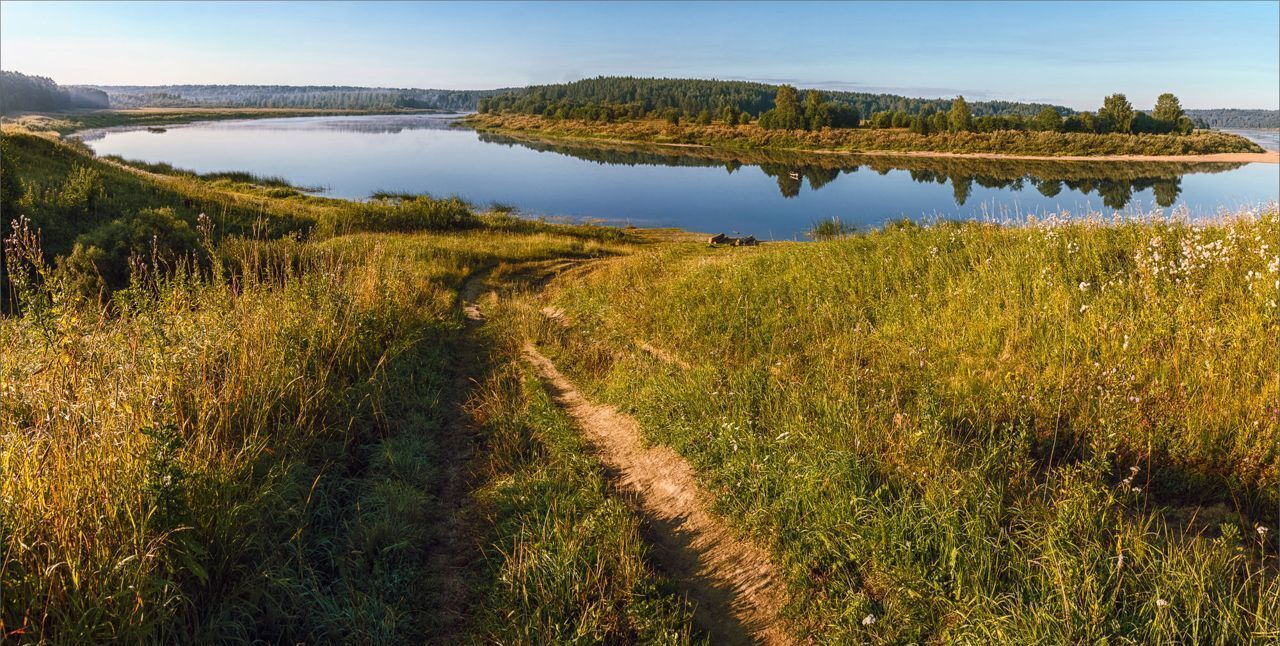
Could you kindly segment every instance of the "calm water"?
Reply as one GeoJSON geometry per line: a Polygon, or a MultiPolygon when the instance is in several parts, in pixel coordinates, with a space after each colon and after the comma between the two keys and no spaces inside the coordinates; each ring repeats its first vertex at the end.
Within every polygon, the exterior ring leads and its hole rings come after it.
{"type": "Polygon", "coordinates": [[[1280,165],[1264,164],[1084,163],[866,157],[853,162],[833,156],[686,154],[662,148],[550,144],[532,139],[515,140],[452,127],[448,118],[432,115],[320,117],[218,122],[171,127],[161,133],[138,130],[86,133],[83,139],[99,153],[173,165],[201,172],[236,170],[279,176],[299,185],[324,187],[325,195],[363,199],[376,190],[456,195],[481,204],[500,201],[533,216],[563,216],[645,226],[674,226],[696,231],[750,234],[767,239],[802,237],[816,220],[837,217],[848,223],[871,227],[901,217],[1003,218],[1049,211],[1126,210],[1184,207],[1195,216],[1276,201],[1280,192],[1280,165]]]}

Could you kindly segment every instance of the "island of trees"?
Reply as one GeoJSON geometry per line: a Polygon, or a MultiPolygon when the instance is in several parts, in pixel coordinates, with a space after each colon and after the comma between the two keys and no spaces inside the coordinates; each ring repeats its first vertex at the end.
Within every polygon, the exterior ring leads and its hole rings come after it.
{"type": "Polygon", "coordinates": [[[1158,156],[1264,152],[1245,138],[1223,133],[1195,132],[1197,126],[1173,93],[1161,94],[1150,111],[1138,110],[1124,94],[1109,94],[1096,111],[1074,111],[1061,106],[1004,102],[969,102],[962,96],[933,100],[813,90],[739,82],[601,77],[569,84],[540,86],[480,99],[473,124],[485,130],[537,132],[558,136],[606,138],[655,143],[701,144],[714,146],[838,150],[849,152],[926,152],[1065,156],[1142,155],[1158,156]],[[760,98],[765,89],[772,96],[760,98]]]}
{"type": "MultiPolygon", "coordinates": [[[[679,122],[692,121],[705,124],[711,122],[748,123],[775,107],[780,86],[744,81],[619,77],[599,77],[567,83],[531,86],[479,99],[476,110],[483,113],[515,113],[567,119],[599,121],[650,118],[679,122]]],[[[824,90],[813,100],[849,111],[839,127],[856,126],[847,117],[884,111],[916,114],[927,111],[944,111],[950,108],[951,100],[912,98],[898,95],[824,90]]],[[[1002,101],[983,101],[969,104],[975,116],[1002,115],[1033,116],[1048,107],[1064,115],[1072,113],[1068,108],[1045,104],[1002,101]]]]}
{"type": "Polygon", "coordinates": [[[1060,106],[999,102],[969,103],[962,95],[950,100],[928,100],[880,95],[874,98],[854,93],[807,90],[803,95],[792,85],[778,85],[767,106],[758,97],[762,84],[712,81],[616,78],[597,78],[570,84],[541,86],[480,99],[477,106],[480,113],[521,113],[561,119],[608,122],[631,119],[656,118],[677,124],[687,120],[705,126],[717,121],[731,126],[757,122],[762,129],[819,130],[826,128],[905,128],[914,133],[1024,131],[1115,133],[1189,134],[1196,126],[1172,93],[1161,94],[1150,114],[1136,110],[1124,94],[1109,95],[1098,112],[1075,112],[1060,106]]]}

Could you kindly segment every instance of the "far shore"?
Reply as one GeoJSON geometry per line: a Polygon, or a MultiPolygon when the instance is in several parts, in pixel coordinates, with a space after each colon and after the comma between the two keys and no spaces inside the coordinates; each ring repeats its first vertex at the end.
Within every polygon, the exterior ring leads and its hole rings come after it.
{"type": "MultiPolygon", "coordinates": [[[[1197,162],[1254,163],[1280,164],[1280,151],[1267,151],[1259,153],[1218,153],[1198,155],[1125,155],[1067,156],[1003,154],[999,153],[964,153],[921,151],[852,151],[825,149],[755,147],[744,150],[770,151],[836,156],[879,156],[1046,161],[1118,162],[1178,162],[1193,163],[1197,162]]],[[[616,138],[551,134],[534,130],[485,127],[477,130],[507,135],[517,135],[554,141],[561,140],[632,145],[658,146],[679,149],[695,149],[737,151],[743,150],[735,147],[690,143],[641,141],[616,138]]]]}
{"type": "Polygon", "coordinates": [[[184,125],[196,123],[232,120],[330,116],[364,116],[420,114],[461,114],[442,110],[417,108],[383,109],[268,108],[248,107],[213,107],[201,106],[185,108],[130,108],[95,110],[79,110],[55,112],[29,112],[4,115],[0,120],[3,124],[35,131],[53,132],[63,136],[82,135],[87,132],[184,125]]]}
{"type": "MultiPolygon", "coordinates": [[[[938,157],[1054,161],[1154,161],[1177,162],[1215,162],[1280,164],[1280,151],[1268,151],[1260,153],[1219,153],[1199,155],[1134,155],[1062,156],[1026,155],[983,153],[912,152],[882,151],[863,151],[838,154],[863,155],[887,155],[917,157],[938,157]]],[[[833,152],[831,151],[804,151],[808,152],[833,152]]]]}

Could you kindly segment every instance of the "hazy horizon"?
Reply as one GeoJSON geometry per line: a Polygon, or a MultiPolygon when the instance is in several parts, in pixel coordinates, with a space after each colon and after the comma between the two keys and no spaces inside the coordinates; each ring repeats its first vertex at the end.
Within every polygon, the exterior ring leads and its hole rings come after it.
{"type": "Polygon", "coordinates": [[[455,89],[494,89],[608,76],[710,78],[794,84],[800,87],[933,97],[964,95],[970,99],[1045,102],[1086,110],[1096,109],[1104,95],[1122,91],[1138,106],[1149,106],[1160,92],[1175,92],[1187,108],[1280,109],[1280,7],[1277,3],[977,4],[879,3],[807,4],[485,3],[474,5],[422,3],[297,4],[285,3],[40,3],[0,2],[0,58],[5,69],[48,77],[67,85],[175,85],[180,84],[315,85],[455,89]]]}

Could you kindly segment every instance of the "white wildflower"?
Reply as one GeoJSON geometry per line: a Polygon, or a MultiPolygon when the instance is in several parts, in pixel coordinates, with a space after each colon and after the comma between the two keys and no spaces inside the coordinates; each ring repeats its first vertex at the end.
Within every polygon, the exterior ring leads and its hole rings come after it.
{"type": "Polygon", "coordinates": [[[1168,606],[1169,602],[1161,597],[1156,600],[1156,605],[1161,608],[1168,606]]]}
{"type": "Polygon", "coordinates": [[[862,625],[869,626],[873,625],[876,621],[876,616],[869,614],[862,619],[862,625]]]}

